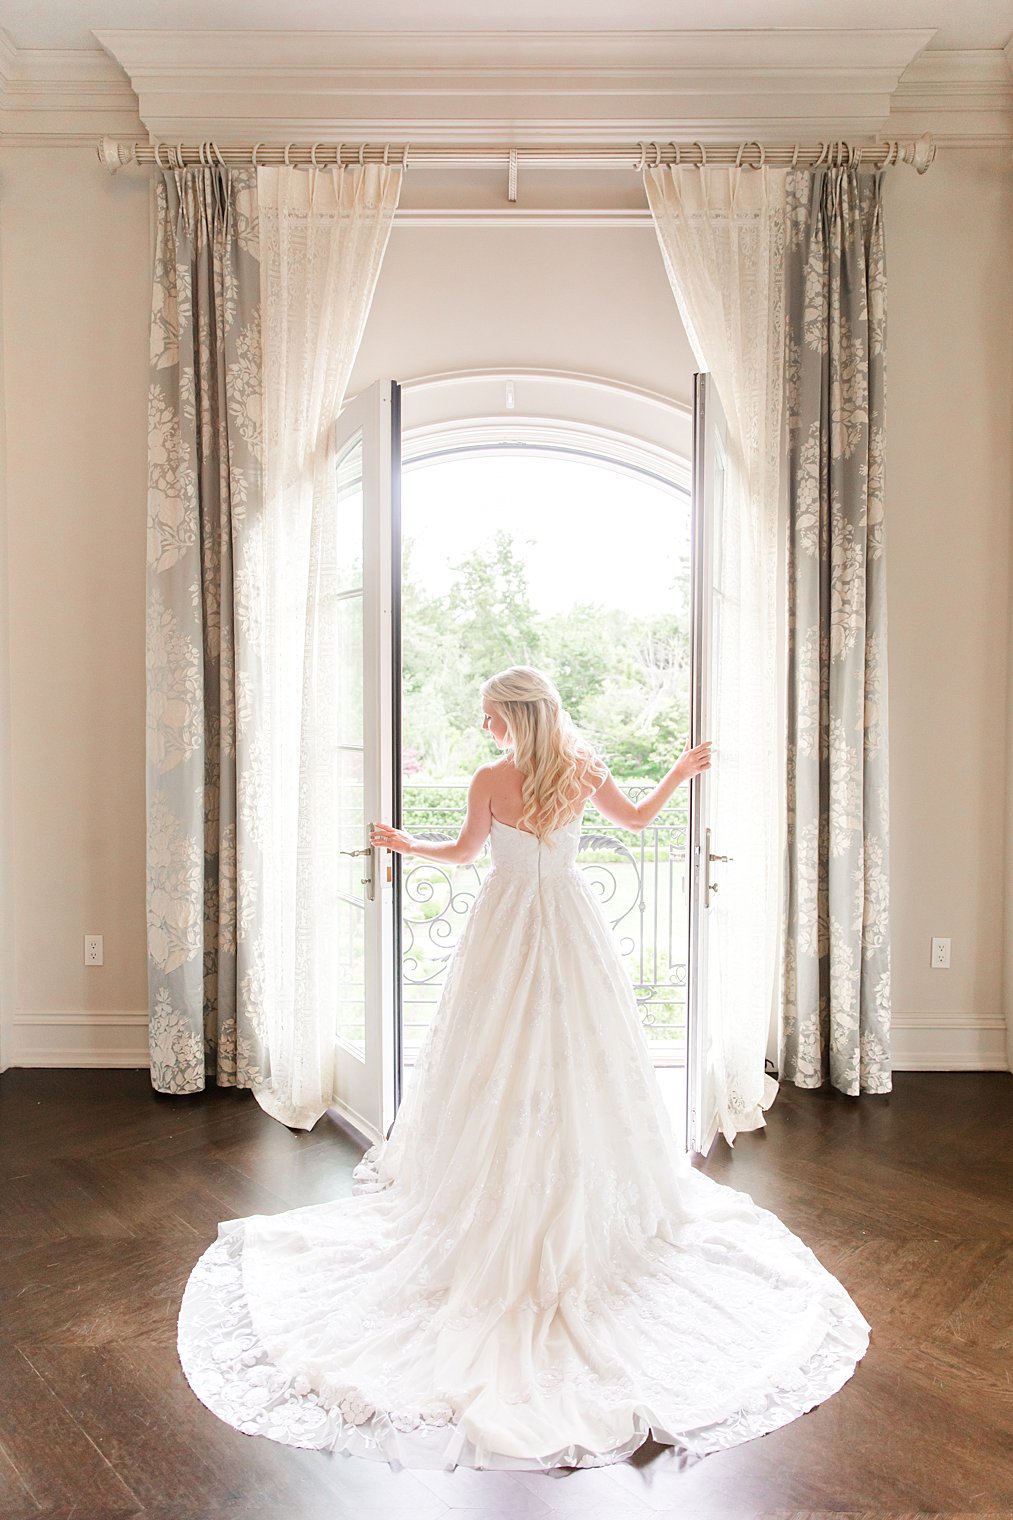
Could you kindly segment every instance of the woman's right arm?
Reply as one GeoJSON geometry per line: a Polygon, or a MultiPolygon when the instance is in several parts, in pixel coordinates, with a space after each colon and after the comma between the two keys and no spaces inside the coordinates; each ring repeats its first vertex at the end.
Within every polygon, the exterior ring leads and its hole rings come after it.
{"type": "Polygon", "coordinates": [[[380,824],[371,824],[371,844],[442,863],[470,863],[478,857],[491,829],[490,780],[487,767],[480,767],[469,784],[466,818],[456,840],[438,842],[418,839],[403,831],[380,824]]]}
{"type": "Polygon", "coordinates": [[[691,748],[687,747],[676,763],[652,791],[638,803],[634,803],[623,794],[609,771],[602,784],[590,799],[603,816],[624,829],[640,831],[649,826],[660,813],[681,782],[710,766],[710,740],[691,748]]]}

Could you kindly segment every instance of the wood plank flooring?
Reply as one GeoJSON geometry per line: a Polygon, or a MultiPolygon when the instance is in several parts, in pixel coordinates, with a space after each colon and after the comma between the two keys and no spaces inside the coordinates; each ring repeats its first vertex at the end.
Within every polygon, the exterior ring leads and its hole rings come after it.
{"type": "Polygon", "coordinates": [[[873,1328],[871,1349],[846,1387],[820,1408],[767,1437],[687,1465],[653,1444],[611,1468],[545,1474],[391,1471],[386,1465],[295,1449],[236,1433],[204,1409],[185,1383],[175,1352],[176,1313],[187,1275],[223,1219],[314,1203],[347,1193],[359,1149],[326,1116],[310,1134],[294,1133],[264,1115],[248,1093],[216,1089],[188,1099],[155,1095],[145,1072],[12,1070],[0,1076],[0,1511],[1,1520],[345,1520],[554,1520],[626,1520],[680,1516],[703,1520],[815,1520],[819,1517],[1013,1516],[1013,1217],[1013,1077],[1007,1074],[897,1074],[891,1096],[852,1099],[784,1087],[762,1132],[741,1136],[732,1151],[719,1141],[704,1169],[778,1213],[852,1292],[873,1328]]]}

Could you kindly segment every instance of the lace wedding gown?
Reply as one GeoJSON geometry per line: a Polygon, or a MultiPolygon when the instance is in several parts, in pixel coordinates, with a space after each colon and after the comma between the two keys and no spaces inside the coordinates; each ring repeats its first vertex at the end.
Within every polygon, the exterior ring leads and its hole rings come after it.
{"type": "Polygon", "coordinates": [[[783,1425],[829,1396],[849,1378],[868,1343],[869,1326],[844,1289],[774,1215],[692,1169],[673,1136],[614,934],[576,862],[580,818],[545,839],[493,821],[492,861],[450,965],[444,991],[390,1136],[369,1149],[353,1172],[352,1196],[276,1214],[227,1221],[191,1273],[179,1316],[178,1349],[185,1375],[197,1396],[230,1426],[295,1446],[331,1449],[416,1467],[543,1468],[598,1465],[622,1459],[650,1437],[697,1455],[727,1447],[783,1425]]]}

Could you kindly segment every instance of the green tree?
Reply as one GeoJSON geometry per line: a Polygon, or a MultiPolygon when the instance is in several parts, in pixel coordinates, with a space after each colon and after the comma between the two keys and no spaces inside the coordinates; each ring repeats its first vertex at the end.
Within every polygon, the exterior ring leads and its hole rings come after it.
{"type": "Polygon", "coordinates": [[[411,542],[406,540],[403,576],[404,643],[403,674],[405,744],[418,754],[419,773],[434,780],[465,776],[496,753],[481,730],[479,686],[490,674],[510,664],[527,663],[542,667],[553,677],[574,720],[603,751],[617,779],[660,778],[679,755],[688,730],[689,667],[688,576],[684,566],[673,587],[671,614],[639,618],[622,610],[582,602],[565,613],[540,618],[531,603],[525,567],[510,536],[501,530],[486,544],[453,567],[457,577],[448,595],[431,597],[411,577],[411,542]]]}

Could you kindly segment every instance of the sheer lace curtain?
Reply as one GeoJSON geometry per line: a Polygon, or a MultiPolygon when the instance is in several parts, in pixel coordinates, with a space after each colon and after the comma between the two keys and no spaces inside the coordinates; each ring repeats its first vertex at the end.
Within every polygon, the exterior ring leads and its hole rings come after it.
{"type": "Polygon", "coordinates": [[[147,592],[148,922],[151,1073],[158,1091],[197,1092],[207,1081],[252,1088],[264,1109],[293,1127],[311,1128],[333,1098],[333,1050],[339,985],[333,914],[336,835],[333,739],[339,712],[335,691],[338,614],[333,596],[338,520],[332,437],[377,280],[400,190],[401,168],[357,165],[343,169],[192,169],[163,173],[155,182],[157,236],[151,328],[147,592]]]}
{"type": "Polygon", "coordinates": [[[240,784],[240,861],[254,862],[264,898],[255,907],[259,927],[243,987],[265,1032],[270,1071],[253,1089],[263,1109],[292,1127],[311,1128],[333,1099],[335,1023],[340,975],[334,920],[338,847],[336,756],[339,663],[343,655],[340,603],[334,596],[340,527],[332,437],[375,288],[400,192],[400,166],[359,165],[340,169],[261,168],[258,172],[264,352],[264,505],[259,531],[248,539],[237,583],[253,646],[242,698],[250,702],[254,718],[240,784]]]}
{"type": "Polygon", "coordinates": [[[724,526],[716,545],[714,579],[721,597],[716,629],[710,789],[715,849],[732,856],[710,910],[711,961],[707,979],[710,1076],[718,1096],[720,1130],[730,1142],[737,1132],[760,1127],[778,1088],[765,1071],[765,1055],[780,988],[785,752],[783,670],[783,544],[786,520],[786,484],[784,462],[785,170],[667,166],[645,170],[645,186],[668,274],[697,362],[712,375],[729,427],[724,526]]]}

